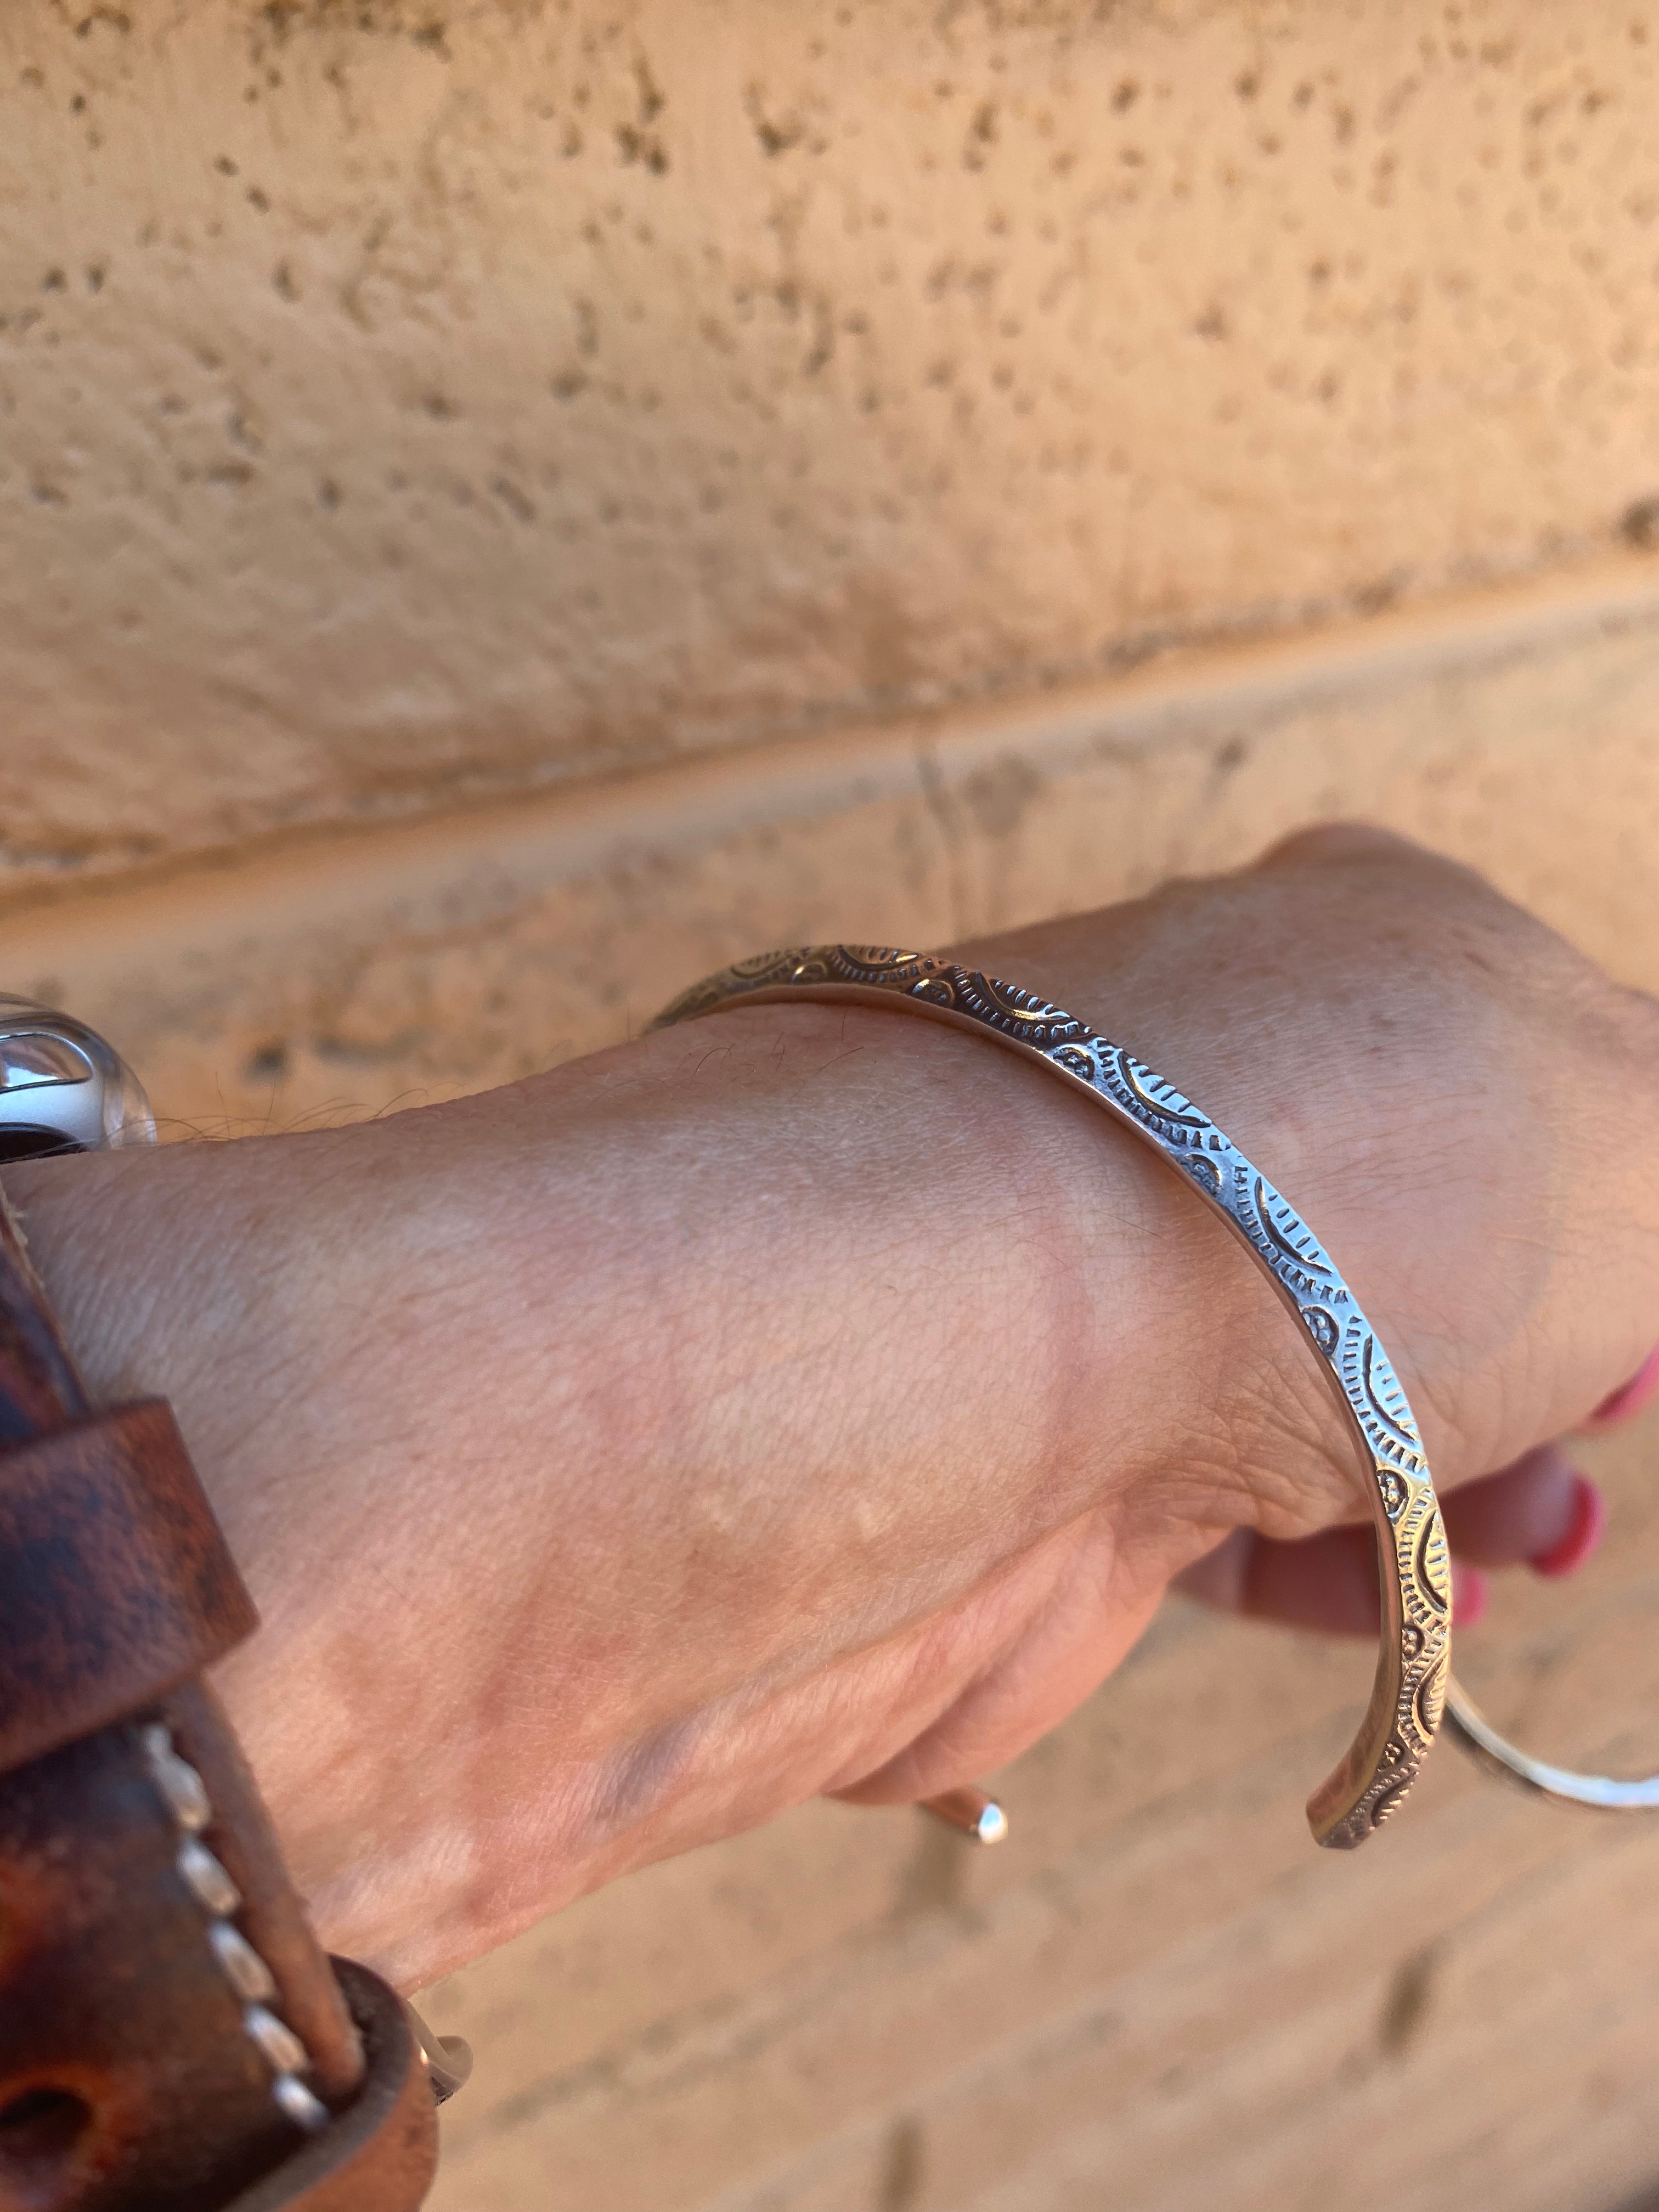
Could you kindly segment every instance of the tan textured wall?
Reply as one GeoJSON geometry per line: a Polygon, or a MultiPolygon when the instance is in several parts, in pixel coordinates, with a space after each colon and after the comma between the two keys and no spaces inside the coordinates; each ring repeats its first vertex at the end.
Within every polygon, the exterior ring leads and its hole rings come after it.
{"type": "Polygon", "coordinates": [[[1659,137],[1652,127],[1658,17],[1639,0],[1240,5],[1238,1],[622,0],[611,6],[448,0],[10,0],[0,15],[0,620],[11,747],[0,768],[5,870],[15,880],[450,800],[1099,668],[1161,639],[1239,631],[1534,566],[1626,531],[1659,536],[1655,377],[1659,137]]]}
{"type": "MultiPolygon", "coordinates": [[[[365,1113],[479,1086],[625,1034],[691,975],[758,945],[831,933],[930,943],[1234,862],[1298,822],[1365,812],[1473,859],[1629,978],[1659,987],[1659,143],[1651,127],[1659,15],[1642,5],[988,4],[334,0],[13,0],[0,15],[0,984],[59,998],[109,1030],[144,1067],[172,1133],[365,1113]]],[[[1659,1831],[1544,1815],[1441,1759],[1402,1820],[1352,1862],[1312,1851],[1299,1804],[1364,1693],[1364,1655],[1169,1612],[1121,1676],[1007,1779],[1016,1838],[981,1858],[912,1818],[817,1808],[594,1898],[431,1995],[479,2048],[478,2081],[451,2112],[436,2212],[1632,2212],[1659,2179],[1659,1831]]],[[[1464,1664],[1496,1713],[1543,1744],[1636,1761],[1659,1751],[1659,1534],[1648,1437],[1601,1450],[1616,1503],[1610,1553],[1572,1592],[1508,1586],[1464,1664]]]]}

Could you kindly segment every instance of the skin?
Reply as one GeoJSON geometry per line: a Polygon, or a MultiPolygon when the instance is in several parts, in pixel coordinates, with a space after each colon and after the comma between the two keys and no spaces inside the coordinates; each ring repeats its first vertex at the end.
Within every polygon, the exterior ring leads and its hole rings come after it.
{"type": "MultiPolygon", "coordinates": [[[[1363,1630],[1376,1607],[1352,1449],[1298,1331],[1221,1225],[1136,1139],[1027,1064],[899,1011],[803,1006],[738,1009],[481,1097],[344,1129],[28,1164],[5,1182],[95,1394],[170,1396],[265,1622],[218,1677],[326,1942],[416,1986],[625,1869],[746,1827],[816,1792],[897,1802],[996,1769],[1084,1698],[1134,1642],[1173,1577],[1246,1609],[1363,1630]]],[[[1618,987],[1469,872],[1376,833],[1340,830],[1294,840],[1252,869],[968,948],[973,963],[1036,988],[1124,1042],[1208,1109],[1313,1221],[1382,1332],[1419,1417],[1460,1548],[1489,1565],[1532,1556],[1559,1538],[1571,1506],[1571,1468],[1553,1445],[1639,1366],[1659,1328],[1659,1006],[1618,987]]]]}

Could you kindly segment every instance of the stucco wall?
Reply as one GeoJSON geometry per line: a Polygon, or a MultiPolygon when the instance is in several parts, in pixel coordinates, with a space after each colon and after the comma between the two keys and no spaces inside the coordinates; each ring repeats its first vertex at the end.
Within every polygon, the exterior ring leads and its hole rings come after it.
{"type": "Polygon", "coordinates": [[[0,783],[11,879],[204,848],[295,824],[398,812],[1105,668],[1163,640],[1252,630],[1549,562],[1626,532],[1659,535],[1654,399],[1659,155],[1650,12],[1636,0],[1338,5],[1133,0],[939,6],[934,0],[628,0],[606,7],[505,0],[12,2],[0,15],[0,598],[10,733],[0,783]]]}
{"type": "MultiPolygon", "coordinates": [[[[758,945],[831,934],[927,944],[1241,860],[1273,834],[1330,812],[1369,813],[1476,861],[1629,979],[1659,987],[1659,143],[1652,126],[1659,11],[1599,4],[818,4],[818,0],[12,0],[0,14],[0,979],[86,1013],[140,1062],[172,1136],[379,1111],[483,1085],[626,1034],[692,975],[758,945]]],[[[819,1807],[592,1899],[431,1995],[478,2047],[478,2079],[448,2115],[443,2212],[1323,2212],[1333,2200],[1379,2212],[1629,2212],[1659,2179],[1659,1833],[1544,1815],[1442,1759],[1388,1837],[1350,1863],[1312,1851],[1299,1806],[1364,1696],[1364,1655],[1169,1612],[1121,1676],[1007,1779],[1014,1839],[981,1858],[914,1819],[819,1807]]],[[[1510,1588],[1460,1660],[1497,1715],[1563,1753],[1659,1753],[1653,1426],[1600,1456],[1615,1496],[1612,1545],[1581,1588],[1510,1588]]]]}

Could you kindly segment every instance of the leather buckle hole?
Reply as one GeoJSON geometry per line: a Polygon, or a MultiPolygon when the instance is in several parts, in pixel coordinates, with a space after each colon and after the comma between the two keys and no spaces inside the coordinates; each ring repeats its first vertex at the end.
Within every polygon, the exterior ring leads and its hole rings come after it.
{"type": "Polygon", "coordinates": [[[60,2166],[74,2150],[92,2119],[91,2111],[82,2099],[74,2093],[49,2086],[37,2086],[17,2094],[0,2107],[0,2170],[60,2166]]]}

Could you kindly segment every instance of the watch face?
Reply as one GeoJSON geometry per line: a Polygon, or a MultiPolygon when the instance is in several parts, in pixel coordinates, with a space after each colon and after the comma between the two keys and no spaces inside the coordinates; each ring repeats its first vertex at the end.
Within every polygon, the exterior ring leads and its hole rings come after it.
{"type": "Polygon", "coordinates": [[[20,1158],[155,1141],[155,1127],[147,1098],[137,1078],[101,1036],[73,1018],[18,998],[0,994],[0,1164],[20,1158]]]}

